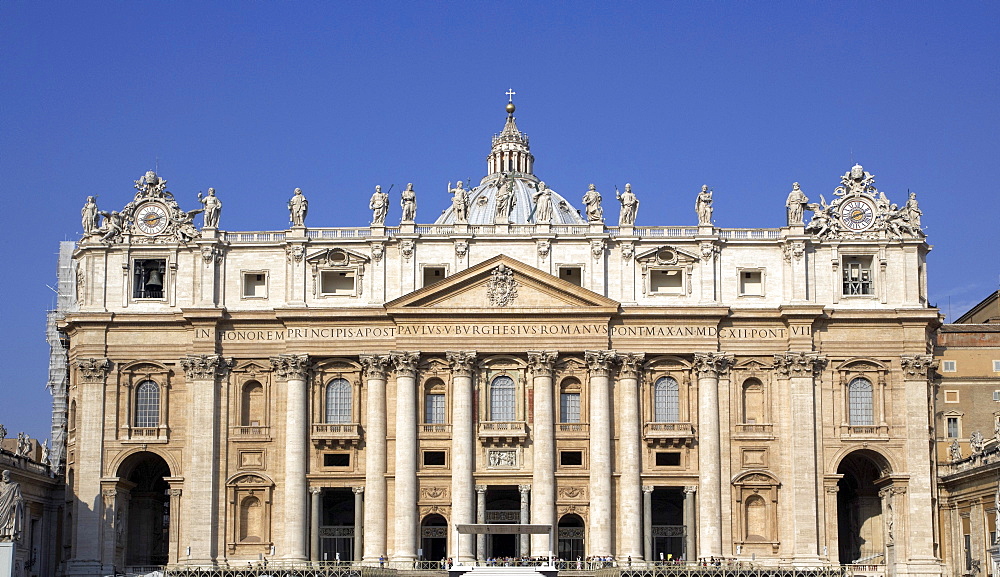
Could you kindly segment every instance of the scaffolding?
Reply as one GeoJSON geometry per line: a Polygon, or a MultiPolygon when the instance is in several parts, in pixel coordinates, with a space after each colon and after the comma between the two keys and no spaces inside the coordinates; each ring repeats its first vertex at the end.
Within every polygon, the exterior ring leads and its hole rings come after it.
{"type": "Polygon", "coordinates": [[[53,398],[51,425],[51,445],[49,449],[49,463],[52,470],[61,474],[64,468],[66,447],[69,372],[68,367],[68,349],[65,337],[58,329],[58,325],[67,313],[77,310],[77,289],[75,265],[72,257],[75,243],[71,241],[61,241],[59,249],[57,279],[57,292],[56,308],[47,312],[46,339],[50,349],[48,377],[46,386],[53,398]]]}

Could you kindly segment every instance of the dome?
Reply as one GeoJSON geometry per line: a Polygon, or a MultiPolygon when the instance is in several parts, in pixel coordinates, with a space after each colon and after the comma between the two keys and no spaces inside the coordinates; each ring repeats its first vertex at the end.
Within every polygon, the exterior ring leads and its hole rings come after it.
{"type": "MultiPolygon", "coordinates": [[[[479,185],[467,192],[468,204],[467,220],[470,225],[491,225],[496,222],[497,190],[513,183],[513,204],[509,216],[509,224],[535,224],[533,195],[537,192],[540,180],[532,173],[534,157],[531,153],[527,135],[518,130],[513,114],[514,107],[512,102],[507,105],[508,116],[503,130],[492,138],[492,150],[487,159],[487,176],[483,178],[479,185]]],[[[587,224],[585,220],[574,206],[562,196],[548,188],[551,193],[553,212],[551,224],[587,224]]],[[[455,224],[454,207],[449,207],[433,224],[455,224]]]]}
{"type": "MultiPolygon", "coordinates": [[[[507,175],[498,174],[485,177],[480,184],[468,192],[468,224],[473,225],[491,225],[495,223],[497,191],[499,186],[507,186],[511,180],[507,175]]],[[[513,176],[513,191],[514,203],[509,216],[509,224],[535,224],[534,215],[535,204],[532,198],[537,191],[538,178],[532,175],[513,176]]],[[[551,224],[586,224],[586,220],[581,217],[577,209],[561,195],[550,189],[553,209],[551,224]]],[[[450,206],[433,224],[455,224],[454,209],[450,206]]]]}

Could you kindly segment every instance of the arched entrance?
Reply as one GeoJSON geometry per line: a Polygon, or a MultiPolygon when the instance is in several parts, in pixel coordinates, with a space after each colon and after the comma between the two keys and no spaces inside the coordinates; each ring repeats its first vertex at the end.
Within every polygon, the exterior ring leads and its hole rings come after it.
{"type": "Polygon", "coordinates": [[[439,561],[447,558],[447,522],[444,517],[438,514],[430,514],[425,517],[421,524],[421,539],[422,559],[429,561],[439,561]]]}
{"type": "Polygon", "coordinates": [[[567,561],[573,561],[585,558],[584,538],[585,540],[585,527],[583,519],[579,515],[573,514],[567,514],[560,518],[557,529],[558,541],[558,558],[567,561]]]}
{"type": "Polygon", "coordinates": [[[126,566],[167,565],[169,548],[169,526],[170,518],[168,484],[165,478],[171,475],[169,467],[165,460],[157,454],[149,452],[138,452],[126,458],[119,468],[117,477],[129,483],[124,500],[118,502],[116,515],[126,518],[127,522],[118,533],[119,545],[124,547],[124,562],[126,566]]]}
{"type": "Polygon", "coordinates": [[[848,454],[841,462],[837,471],[842,477],[838,483],[837,503],[839,554],[840,564],[858,563],[881,564],[885,562],[885,544],[881,503],[876,482],[889,473],[889,467],[884,457],[872,451],[860,450],[848,454]]]}

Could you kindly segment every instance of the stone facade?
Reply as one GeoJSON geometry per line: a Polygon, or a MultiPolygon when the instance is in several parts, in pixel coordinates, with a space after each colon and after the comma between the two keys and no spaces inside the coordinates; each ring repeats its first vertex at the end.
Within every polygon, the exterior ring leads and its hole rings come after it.
{"type": "Polygon", "coordinates": [[[555,525],[557,557],[613,556],[624,559],[735,557],[802,566],[855,563],[892,575],[942,574],[932,505],[935,492],[928,441],[930,344],[939,316],[927,303],[924,240],[915,199],[910,213],[890,205],[859,165],[843,176],[831,204],[807,204],[815,217],[804,225],[801,209],[789,209],[789,226],[778,229],[718,229],[709,218],[690,226],[606,226],[590,192],[585,222],[571,203],[535,178],[527,140],[514,124],[512,104],[479,187],[451,188],[454,206],[433,225],[378,223],[359,228],[314,228],[306,222],[304,194],[296,194],[301,224],[285,231],[233,232],[214,227],[192,231],[191,219],[153,172],[136,182],[136,199],[78,242],[78,309],[64,318],[71,365],[67,474],[75,503],[70,574],[96,574],[127,566],[174,563],[240,565],[267,555],[291,561],[342,559],[409,567],[415,560],[549,554],[547,535],[456,537],[454,524],[518,522],[555,525]],[[535,222],[531,203],[552,202],[548,222],[535,222]]]}

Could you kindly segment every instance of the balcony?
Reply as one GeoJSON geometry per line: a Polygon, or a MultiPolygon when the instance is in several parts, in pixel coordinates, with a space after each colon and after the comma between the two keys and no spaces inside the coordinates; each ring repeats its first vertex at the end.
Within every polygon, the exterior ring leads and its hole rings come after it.
{"type": "Polygon", "coordinates": [[[874,425],[870,426],[848,425],[841,425],[841,433],[840,435],[842,440],[886,440],[889,438],[887,425],[874,425]]]}
{"type": "Polygon", "coordinates": [[[434,437],[446,437],[450,436],[451,430],[451,424],[433,424],[425,423],[418,425],[418,431],[421,436],[434,437]]]}
{"type": "Polygon", "coordinates": [[[589,435],[589,423],[556,423],[555,428],[556,436],[559,438],[587,438],[589,435]]]}
{"type": "Polygon", "coordinates": [[[168,443],[168,434],[166,426],[152,427],[127,427],[123,427],[122,443],[127,444],[147,444],[168,443]]]}
{"type": "Polygon", "coordinates": [[[271,440],[269,426],[252,425],[250,426],[236,426],[230,427],[230,438],[234,441],[267,441],[271,440]]]}
{"type": "Polygon", "coordinates": [[[315,446],[319,448],[326,448],[355,446],[359,444],[361,439],[360,428],[360,424],[356,423],[312,423],[311,438],[315,446]]]}
{"type": "Polygon", "coordinates": [[[773,424],[740,423],[735,425],[734,437],[746,439],[773,439],[773,424]]]}
{"type": "Polygon", "coordinates": [[[479,423],[478,437],[485,442],[491,442],[495,444],[510,444],[523,442],[527,437],[527,427],[524,421],[487,421],[479,423]]]}
{"type": "Polygon", "coordinates": [[[649,445],[663,446],[672,446],[689,445],[693,442],[694,436],[693,424],[689,422],[648,422],[644,424],[643,433],[644,438],[649,445]]]}

